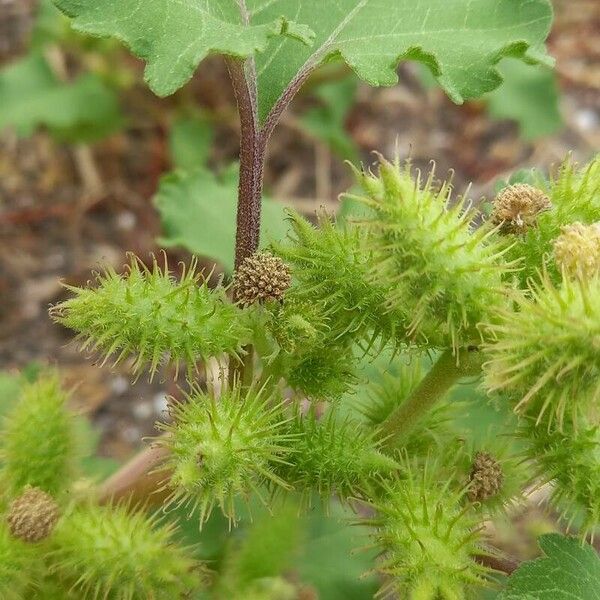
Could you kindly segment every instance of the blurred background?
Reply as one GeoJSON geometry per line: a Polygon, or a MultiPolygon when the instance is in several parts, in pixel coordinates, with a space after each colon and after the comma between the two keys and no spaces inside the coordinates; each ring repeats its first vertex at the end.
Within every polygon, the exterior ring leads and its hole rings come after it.
{"type": "MultiPolygon", "coordinates": [[[[99,434],[98,454],[119,462],[134,454],[166,408],[166,396],[178,391],[170,381],[133,381],[125,368],[99,369],[69,343],[72,334],[49,321],[47,306],[66,297],[61,283],[83,285],[100,263],[121,269],[129,250],[146,260],[164,247],[171,265],[197,253],[208,268],[217,263],[217,272],[232,273],[239,127],[232,91],[222,59],[207,59],[189,84],[168,99],[156,98],[143,83],[143,66],[116,42],[77,35],[47,0],[0,0],[0,370],[34,372],[43,364],[59,365],[67,386],[75,386],[76,407],[91,418],[99,434]]],[[[426,70],[408,61],[399,66],[399,86],[375,89],[359,83],[346,68],[335,64],[316,72],[284,117],[271,142],[267,166],[263,229],[265,240],[285,234],[284,207],[291,206],[309,215],[322,206],[343,217],[353,211],[352,203],[337,198],[353,184],[346,160],[371,164],[374,149],[387,156],[412,157],[414,164],[426,168],[433,159],[440,177],[452,168],[458,193],[471,181],[471,198],[492,197],[498,183],[532,167],[545,172],[571,152],[577,161],[586,161],[600,146],[600,7],[599,0],[554,0],[556,16],[548,51],[557,59],[555,72],[505,59],[500,66],[506,83],[481,100],[457,106],[447,99],[426,70]]]]}

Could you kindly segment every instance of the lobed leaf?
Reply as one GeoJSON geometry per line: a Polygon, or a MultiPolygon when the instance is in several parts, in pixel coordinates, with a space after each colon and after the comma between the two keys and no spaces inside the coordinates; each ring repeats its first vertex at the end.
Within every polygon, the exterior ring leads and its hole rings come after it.
{"type": "Polygon", "coordinates": [[[147,62],[146,78],[151,88],[159,95],[169,95],[187,82],[200,62],[214,52],[245,58],[257,53],[258,107],[260,118],[264,120],[283,92],[299,73],[313,68],[330,59],[342,58],[362,79],[372,85],[392,85],[397,82],[396,67],[400,59],[417,60],[427,65],[450,97],[457,102],[494,90],[503,80],[495,65],[505,56],[529,61],[550,63],[543,46],[550,27],[552,11],[549,0],[433,0],[416,3],[412,0],[337,0],[325,3],[320,0],[178,0],[147,0],[143,4],[138,0],[55,0],[56,5],[72,18],[76,30],[96,35],[115,37],[125,42],[135,54],[147,62]]]}
{"type": "Polygon", "coordinates": [[[539,537],[540,547],[546,556],[523,564],[510,578],[507,589],[499,596],[499,600],[600,600],[600,559],[594,548],[588,545],[581,545],[578,540],[555,534],[549,534],[539,537]]]}
{"type": "MultiPolygon", "coordinates": [[[[232,272],[234,264],[234,249],[238,179],[229,170],[218,178],[205,168],[199,168],[193,171],[185,172],[177,171],[166,175],[161,181],[160,187],[154,201],[160,213],[164,233],[159,242],[163,247],[183,246],[195,254],[213,258],[222,264],[228,272],[232,272]]],[[[267,242],[270,238],[280,239],[285,237],[288,227],[285,221],[285,214],[283,205],[265,198],[262,204],[262,239],[267,242]]]]}
{"type": "Polygon", "coordinates": [[[193,74],[199,63],[209,54],[216,53],[245,57],[266,49],[270,37],[284,35],[309,44],[312,32],[308,28],[299,26],[278,14],[268,21],[245,26],[239,4],[236,0],[130,0],[55,0],[55,4],[65,13],[73,19],[73,26],[78,31],[94,35],[115,37],[123,41],[133,53],[147,62],[145,74],[150,87],[159,95],[164,96],[171,94],[184,85],[193,74]]]}
{"type": "Polygon", "coordinates": [[[21,60],[0,74],[0,132],[8,127],[13,127],[19,135],[29,136],[40,126],[48,127],[55,136],[70,141],[92,141],[110,134],[123,123],[116,95],[96,76],[91,74],[83,75],[73,82],[66,83],[59,81],[42,55],[34,53],[21,60]]]}

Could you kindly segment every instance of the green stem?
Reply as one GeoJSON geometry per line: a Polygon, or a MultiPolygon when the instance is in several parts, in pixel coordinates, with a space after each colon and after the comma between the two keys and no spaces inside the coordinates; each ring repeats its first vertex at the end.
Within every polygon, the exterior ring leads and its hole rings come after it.
{"type": "Polygon", "coordinates": [[[390,446],[413,429],[424,415],[428,413],[438,400],[441,400],[456,382],[463,377],[477,375],[481,372],[482,357],[478,351],[467,349],[459,350],[458,356],[454,354],[450,348],[443,353],[408,399],[391,413],[382,425],[380,432],[381,437],[386,445],[390,446]]]}

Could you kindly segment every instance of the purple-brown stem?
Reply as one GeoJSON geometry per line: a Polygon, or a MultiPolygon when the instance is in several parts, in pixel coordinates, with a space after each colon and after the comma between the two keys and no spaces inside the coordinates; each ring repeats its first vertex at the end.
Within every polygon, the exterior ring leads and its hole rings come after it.
{"type": "Polygon", "coordinates": [[[263,181],[267,144],[282,114],[313,71],[316,62],[307,63],[287,87],[271,110],[263,126],[259,123],[257,104],[257,80],[254,59],[244,61],[230,57],[227,62],[240,117],[241,138],[240,143],[240,176],[239,180],[235,258],[236,270],[244,259],[258,251],[260,236],[261,208],[263,181]]]}
{"type": "Polygon", "coordinates": [[[239,179],[235,259],[236,270],[244,259],[257,251],[259,243],[261,212],[262,184],[264,167],[265,145],[262,141],[262,136],[259,126],[256,105],[256,94],[254,82],[249,81],[248,73],[251,69],[245,67],[243,61],[232,58],[227,61],[239,112],[241,132],[240,149],[240,175],[239,179]]]}

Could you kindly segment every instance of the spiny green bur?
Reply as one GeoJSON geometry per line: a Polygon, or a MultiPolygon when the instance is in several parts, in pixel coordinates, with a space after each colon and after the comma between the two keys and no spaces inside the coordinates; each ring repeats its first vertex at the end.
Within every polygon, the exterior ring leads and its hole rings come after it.
{"type": "Polygon", "coordinates": [[[386,294],[386,309],[403,315],[402,322],[407,338],[420,345],[457,348],[480,340],[476,326],[503,304],[502,273],[508,269],[502,257],[502,247],[492,236],[492,230],[487,227],[474,228],[472,224],[475,215],[464,198],[451,203],[452,186],[446,181],[439,186],[435,183],[433,170],[425,181],[419,172],[412,173],[410,164],[404,166],[381,159],[378,176],[355,172],[366,196],[359,199],[373,211],[362,224],[369,230],[369,243],[377,268],[370,274],[375,281],[385,281],[389,288],[386,294]]]}
{"type": "Polygon", "coordinates": [[[78,332],[83,341],[82,348],[101,351],[108,357],[116,353],[116,362],[130,356],[135,356],[134,373],[148,366],[152,375],[163,362],[185,363],[193,371],[198,361],[227,354],[237,356],[250,333],[243,322],[238,308],[227,302],[223,288],[212,290],[195,272],[194,262],[178,281],[174,280],[167,267],[160,268],[155,261],[151,270],[132,256],[126,275],[120,275],[110,268],[98,275],[96,288],[69,288],[76,296],[52,308],[52,313],[58,322],[78,332]]]}
{"type": "Polygon", "coordinates": [[[50,373],[44,375],[37,381],[24,386],[18,403],[4,420],[0,441],[1,457],[3,465],[0,477],[12,495],[16,496],[27,484],[38,488],[56,497],[68,487],[73,472],[75,456],[77,451],[76,434],[74,428],[74,417],[67,407],[68,396],[61,390],[58,375],[50,373]]]}
{"type": "Polygon", "coordinates": [[[102,507],[93,505],[85,505],[74,508],[59,524],[52,538],[52,549],[48,556],[49,569],[62,581],[67,590],[71,588],[79,593],[79,597],[88,599],[111,598],[118,600],[140,600],[149,598],[171,600],[199,587],[202,573],[198,564],[192,559],[190,549],[178,546],[174,539],[174,528],[170,525],[160,525],[155,518],[149,518],[142,513],[134,512],[123,506],[102,507]]]}
{"type": "Polygon", "coordinates": [[[31,548],[26,543],[16,539],[11,536],[5,523],[1,521],[0,526],[0,597],[4,600],[23,600],[26,588],[32,583],[31,573],[33,566],[37,567],[36,558],[31,548]]]}
{"type": "Polygon", "coordinates": [[[338,226],[324,214],[320,215],[317,228],[297,213],[289,213],[289,220],[292,227],[292,232],[289,243],[274,244],[274,251],[291,265],[293,276],[297,282],[294,292],[300,297],[319,304],[330,319],[331,341],[350,334],[357,339],[385,333],[390,324],[383,309],[386,287],[380,283],[372,281],[369,274],[373,267],[363,231],[355,227],[338,226]]]}
{"type": "Polygon", "coordinates": [[[600,283],[600,277],[589,281],[565,279],[558,289],[548,280],[531,288],[530,297],[519,296],[517,311],[504,314],[500,323],[489,328],[496,340],[486,348],[490,359],[485,366],[485,384],[488,390],[504,392],[515,400],[515,411],[536,418],[538,423],[543,422],[561,427],[565,420],[576,423],[579,417],[591,417],[597,414],[600,395],[600,283]]]}
{"type": "Polygon", "coordinates": [[[339,401],[351,388],[355,381],[354,368],[356,360],[353,348],[348,344],[337,345],[333,343],[328,345],[324,344],[307,350],[290,359],[286,365],[286,374],[288,383],[295,391],[305,395],[312,400],[320,400],[339,401]]]}
{"type": "Polygon", "coordinates": [[[523,456],[535,467],[535,481],[543,483],[551,482],[551,502],[571,529],[574,524],[583,537],[597,533],[600,522],[600,437],[600,429],[597,425],[584,427],[574,430],[571,425],[567,425],[562,432],[557,430],[549,431],[544,427],[535,427],[533,423],[527,423],[522,428],[521,433],[526,445],[523,456]]]}
{"type": "Polygon", "coordinates": [[[293,442],[293,450],[286,462],[280,464],[278,471],[282,478],[304,494],[304,501],[310,501],[312,492],[316,492],[327,502],[334,493],[342,500],[363,496],[370,490],[373,482],[390,475],[399,469],[399,463],[382,453],[373,432],[352,419],[339,417],[332,408],[320,420],[312,409],[305,415],[298,413],[288,426],[293,442]]]}
{"type": "Polygon", "coordinates": [[[484,551],[478,529],[479,520],[467,509],[463,508],[463,493],[455,491],[448,480],[445,485],[440,479],[434,464],[412,465],[405,461],[402,478],[387,483],[384,496],[375,505],[378,515],[368,522],[374,529],[373,535],[375,544],[383,553],[379,570],[395,578],[390,586],[395,588],[401,597],[413,600],[463,600],[470,586],[485,584],[487,570],[475,561],[474,557],[484,551]]]}
{"type": "Polygon", "coordinates": [[[224,390],[217,400],[213,394],[195,390],[181,403],[175,404],[172,410],[173,422],[158,426],[169,434],[159,442],[169,448],[169,457],[165,466],[172,472],[168,484],[173,490],[172,503],[189,505],[193,511],[199,509],[201,525],[207,518],[216,504],[230,520],[235,521],[234,499],[238,496],[247,496],[253,491],[258,492],[260,487],[265,483],[285,485],[274,472],[274,466],[285,459],[288,452],[289,435],[284,431],[281,406],[272,403],[271,399],[264,389],[251,389],[243,391],[238,385],[230,389],[224,390]]]}
{"type": "Polygon", "coordinates": [[[553,259],[553,243],[559,237],[564,226],[577,222],[587,225],[600,221],[600,153],[587,165],[579,166],[570,158],[566,159],[548,183],[540,177],[536,185],[548,195],[552,206],[538,216],[536,226],[529,229],[524,234],[507,236],[511,246],[506,257],[519,262],[518,281],[522,289],[527,289],[529,279],[539,282],[541,273],[546,272],[553,283],[558,284],[561,279],[561,273],[553,259]]]}

